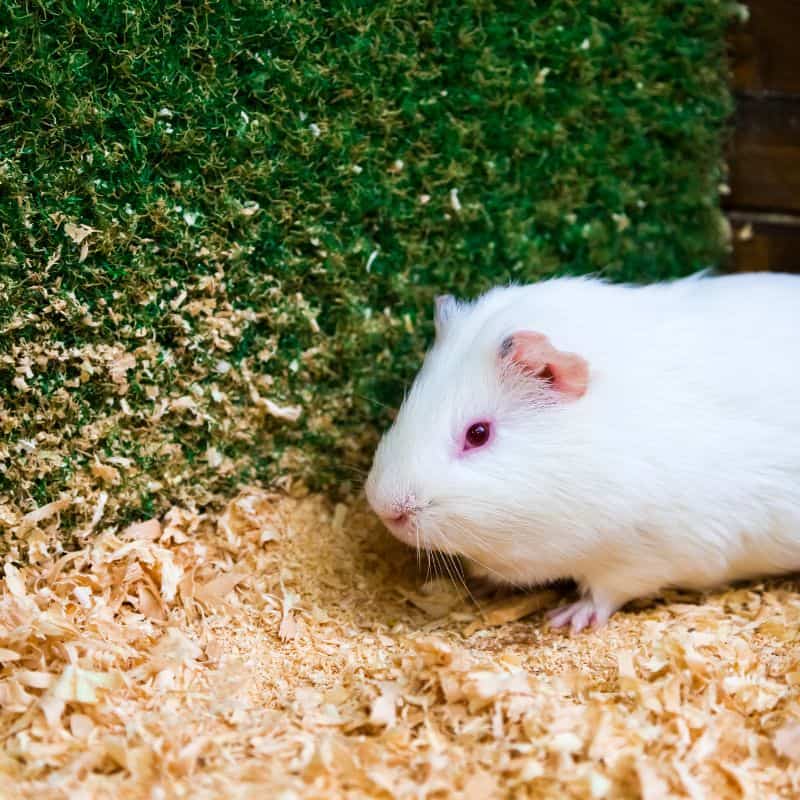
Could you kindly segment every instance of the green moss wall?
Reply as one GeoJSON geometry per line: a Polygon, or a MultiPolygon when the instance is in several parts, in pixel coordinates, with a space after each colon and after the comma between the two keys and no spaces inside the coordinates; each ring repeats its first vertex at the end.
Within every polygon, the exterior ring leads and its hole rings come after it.
{"type": "Polygon", "coordinates": [[[14,530],[23,514],[57,499],[64,526],[86,533],[93,529],[161,511],[174,501],[209,502],[242,482],[297,475],[313,486],[346,491],[357,485],[377,436],[416,368],[430,332],[430,302],[439,290],[470,296],[499,281],[528,281],[559,272],[598,271],[615,279],[649,280],[679,275],[719,261],[723,245],[717,199],[725,119],[729,111],[723,36],[733,5],[715,0],[553,0],[549,2],[313,2],[90,2],[86,0],[31,0],[2,4],[0,26],[0,526],[14,530]]]}

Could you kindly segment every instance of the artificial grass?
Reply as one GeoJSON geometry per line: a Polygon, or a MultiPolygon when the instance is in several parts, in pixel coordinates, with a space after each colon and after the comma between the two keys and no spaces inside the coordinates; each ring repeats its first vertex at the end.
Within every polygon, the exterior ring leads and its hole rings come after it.
{"type": "Polygon", "coordinates": [[[732,4],[715,0],[554,0],[550,2],[232,2],[201,3],[74,0],[29,0],[0,7],[0,482],[0,524],[15,530],[22,514],[62,497],[57,509],[81,531],[164,510],[174,500],[205,502],[243,482],[293,475],[317,487],[349,491],[414,370],[430,333],[430,302],[440,290],[469,296],[499,281],[526,281],[560,272],[599,271],[614,279],[650,280],[684,274],[717,261],[724,247],[716,196],[722,173],[721,138],[729,108],[723,38],[732,4]]]}

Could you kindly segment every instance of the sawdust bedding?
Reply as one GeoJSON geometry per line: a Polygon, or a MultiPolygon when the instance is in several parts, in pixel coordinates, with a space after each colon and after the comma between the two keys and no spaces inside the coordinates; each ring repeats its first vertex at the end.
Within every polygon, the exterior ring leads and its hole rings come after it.
{"type": "Polygon", "coordinates": [[[44,510],[28,521],[27,552],[5,564],[0,600],[0,796],[14,798],[305,798],[350,797],[447,798],[760,798],[800,796],[800,586],[790,580],[728,589],[705,597],[679,594],[617,614],[605,629],[572,637],[546,629],[540,609],[557,601],[554,591],[474,601],[447,580],[427,577],[410,552],[383,534],[360,503],[332,506],[320,497],[246,490],[214,516],[174,507],[163,519],[95,533],[80,551],[53,554],[47,545],[58,524],[58,509],[44,510]]]}

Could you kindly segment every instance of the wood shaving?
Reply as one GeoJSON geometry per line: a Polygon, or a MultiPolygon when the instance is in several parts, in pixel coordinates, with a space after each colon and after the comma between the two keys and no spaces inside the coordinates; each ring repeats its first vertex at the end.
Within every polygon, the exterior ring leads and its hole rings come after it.
{"type": "Polygon", "coordinates": [[[414,554],[386,535],[361,503],[333,505],[318,496],[298,498],[250,488],[231,500],[220,514],[204,514],[181,506],[118,531],[98,521],[91,539],[71,553],[37,551],[39,527],[52,529],[66,505],[52,504],[21,522],[29,549],[3,565],[0,587],[0,786],[3,797],[70,798],[286,798],[704,798],[797,797],[800,793],[800,586],[788,580],[728,589],[703,597],[678,593],[616,614],[605,629],[572,637],[548,629],[542,611],[562,600],[554,589],[474,602],[465,589],[419,571],[414,554]]]}
{"type": "Polygon", "coordinates": [[[259,397],[257,401],[257,405],[262,405],[271,416],[291,422],[296,422],[302,414],[302,409],[298,406],[280,406],[273,401],[267,398],[259,397]]]}
{"type": "Polygon", "coordinates": [[[554,591],[543,589],[531,594],[520,595],[509,598],[504,598],[490,605],[483,609],[480,620],[474,622],[465,629],[465,635],[471,635],[485,627],[494,627],[517,621],[543,609],[551,608],[559,602],[560,594],[554,591]]]}
{"type": "Polygon", "coordinates": [[[64,225],[64,231],[69,238],[76,244],[81,244],[96,230],[86,225],[69,222],[64,225]]]}

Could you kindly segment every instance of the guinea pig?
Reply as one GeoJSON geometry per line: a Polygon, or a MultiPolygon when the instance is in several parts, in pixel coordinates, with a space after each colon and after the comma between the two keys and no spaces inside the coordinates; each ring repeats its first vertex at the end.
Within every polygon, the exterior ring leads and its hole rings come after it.
{"type": "Polygon", "coordinates": [[[614,285],[595,278],[558,278],[535,284],[495,288],[471,303],[440,296],[435,303],[435,340],[393,423],[380,442],[365,486],[368,502],[394,536],[411,546],[458,555],[498,585],[529,586],[569,577],[577,582],[581,599],[550,616],[553,627],[600,627],[624,603],[671,586],[702,590],[734,580],[800,570],[800,276],[765,273],[710,277],[703,273],[690,278],[644,286],[614,285]]]}

